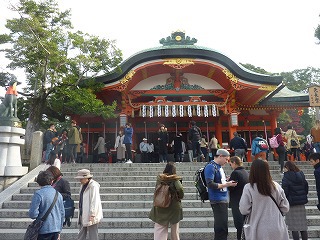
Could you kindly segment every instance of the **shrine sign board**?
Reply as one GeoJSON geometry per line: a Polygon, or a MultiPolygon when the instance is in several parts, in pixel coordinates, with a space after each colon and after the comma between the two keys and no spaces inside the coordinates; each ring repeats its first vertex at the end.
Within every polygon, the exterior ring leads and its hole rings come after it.
{"type": "Polygon", "coordinates": [[[309,87],[309,98],[310,106],[317,107],[319,107],[320,105],[320,86],[311,86],[313,87],[309,87]]]}

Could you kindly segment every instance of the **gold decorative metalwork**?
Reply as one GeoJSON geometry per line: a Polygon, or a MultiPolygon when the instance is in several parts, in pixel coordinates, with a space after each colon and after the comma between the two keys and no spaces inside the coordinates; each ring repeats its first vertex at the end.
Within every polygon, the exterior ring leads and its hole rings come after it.
{"type": "Polygon", "coordinates": [[[222,71],[227,77],[230,81],[236,84],[237,84],[239,80],[238,79],[237,77],[232,74],[229,70],[225,68],[225,69],[222,70],[222,71]]]}
{"type": "Polygon", "coordinates": [[[133,70],[129,71],[125,76],[125,77],[120,80],[121,85],[122,84],[125,84],[131,80],[135,73],[135,71],[133,70]]]}
{"type": "Polygon", "coordinates": [[[262,85],[257,89],[261,90],[270,91],[274,91],[277,87],[278,86],[270,85],[262,85]]]}
{"type": "Polygon", "coordinates": [[[175,59],[169,59],[165,60],[165,63],[164,61],[163,65],[167,65],[175,69],[182,69],[190,65],[194,65],[193,59],[181,58],[177,58],[175,59]]]}
{"type": "Polygon", "coordinates": [[[239,79],[235,76],[227,69],[226,68],[222,70],[222,71],[230,81],[231,85],[234,89],[239,90],[246,89],[247,87],[242,85],[239,81],[239,79]]]}

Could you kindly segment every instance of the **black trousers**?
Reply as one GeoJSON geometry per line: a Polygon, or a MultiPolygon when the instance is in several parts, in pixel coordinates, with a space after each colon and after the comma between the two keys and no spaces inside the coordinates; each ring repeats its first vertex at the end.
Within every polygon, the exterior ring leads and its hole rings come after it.
{"type": "Polygon", "coordinates": [[[214,240],[227,240],[228,232],[228,203],[213,203],[215,204],[211,204],[212,210],[213,208],[214,222],[214,240]]]}
{"type": "Polygon", "coordinates": [[[239,209],[239,206],[234,206],[233,208],[232,206],[232,211],[233,219],[235,227],[237,230],[237,240],[241,240],[242,227],[243,227],[245,216],[242,215],[239,209]]]}

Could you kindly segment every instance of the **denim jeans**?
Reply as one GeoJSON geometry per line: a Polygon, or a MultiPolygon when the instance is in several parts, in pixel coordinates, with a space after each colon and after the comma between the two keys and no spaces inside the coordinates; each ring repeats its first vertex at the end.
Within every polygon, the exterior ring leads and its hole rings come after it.
{"type": "Polygon", "coordinates": [[[221,202],[223,203],[215,203],[211,204],[212,210],[213,208],[214,222],[214,240],[227,240],[228,232],[228,203],[221,202]]]}

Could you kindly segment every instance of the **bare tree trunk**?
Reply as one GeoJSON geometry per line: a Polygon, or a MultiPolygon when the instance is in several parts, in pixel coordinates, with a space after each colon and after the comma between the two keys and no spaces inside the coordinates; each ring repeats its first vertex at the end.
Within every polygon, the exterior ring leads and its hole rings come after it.
{"type": "Polygon", "coordinates": [[[30,156],[31,155],[32,137],[34,132],[39,130],[42,117],[42,114],[45,102],[42,98],[35,98],[37,99],[32,99],[29,112],[29,119],[26,127],[25,142],[25,151],[26,156],[30,156]]]}

